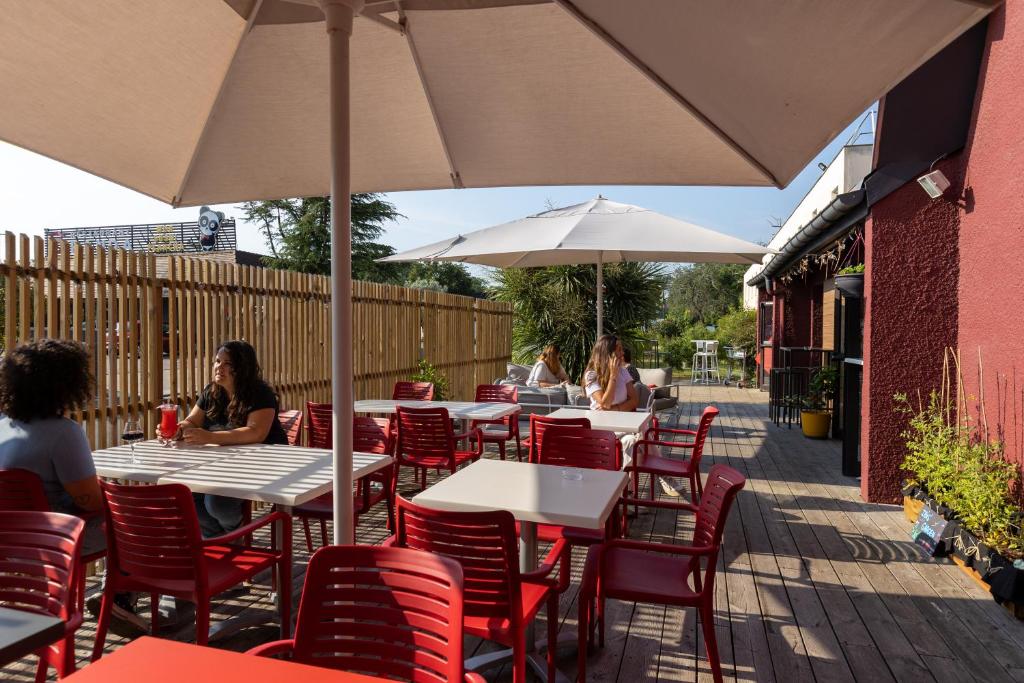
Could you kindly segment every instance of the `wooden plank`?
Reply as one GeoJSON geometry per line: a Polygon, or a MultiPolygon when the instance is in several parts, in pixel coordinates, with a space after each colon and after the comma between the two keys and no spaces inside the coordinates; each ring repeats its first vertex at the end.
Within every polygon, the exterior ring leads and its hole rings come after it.
{"type": "Polygon", "coordinates": [[[8,231],[4,235],[5,252],[4,256],[5,274],[4,282],[5,292],[4,348],[13,348],[17,342],[18,327],[17,325],[19,308],[18,295],[18,279],[16,273],[17,264],[16,259],[16,244],[14,234],[8,231]]]}

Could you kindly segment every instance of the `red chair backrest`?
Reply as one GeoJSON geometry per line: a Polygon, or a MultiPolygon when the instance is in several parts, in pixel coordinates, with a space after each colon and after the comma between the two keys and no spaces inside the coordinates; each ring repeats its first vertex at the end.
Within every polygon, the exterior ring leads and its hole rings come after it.
{"type": "Polygon", "coordinates": [[[300,445],[302,424],[303,424],[303,414],[301,410],[291,410],[279,412],[278,419],[287,436],[289,445],[296,446],[300,445]]]}
{"type": "MultiPolygon", "coordinates": [[[[695,546],[709,546],[714,548],[713,554],[707,557],[705,586],[712,587],[717,561],[717,556],[721,543],[727,516],[737,494],[745,485],[746,479],[740,472],[726,465],[716,464],[709,471],[696,515],[691,544],[695,546]]],[[[698,561],[699,557],[694,557],[694,561],[698,561]]]]}
{"type": "Polygon", "coordinates": [[[546,416],[531,414],[529,432],[530,444],[528,460],[535,463],[537,462],[537,452],[542,442],[545,431],[550,425],[558,425],[590,429],[591,425],[588,418],[553,418],[546,416]]]}
{"type": "Polygon", "coordinates": [[[475,402],[493,402],[514,403],[518,403],[518,389],[516,385],[481,384],[476,387],[475,398],[475,402]]]}
{"type": "Polygon", "coordinates": [[[353,450],[358,452],[382,454],[390,453],[392,444],[391,437],[390,420],[386,418],[376,418],[365,416],[355,416],[353,427],[353,450]]]}
{"type": "Polygon", "coordinates": [[[696,468],[699,465],[706,439],[709,433],[712,423],[719,413],[719,410],[713,406],[708,406],[703,411],[696,430],[697,434],[694,438],[694,446],[691,457],[696,468]]]}
{"type": "Polygon", "coordinates": [[[398,496],[396,500],[396,545],[425,551],[449,557],[459,562],[464,574],[464,610],[466,616],[492,618],[497,620],[508,619],[513,630],[517,630],[522,622],[520,593],[521,589],[518,554],[518,543],[513,515],[509,511],[500,510],[481,512],[456,512],[436,510],[419,506],[398,496]]]}
{"type": "Polygon", "coordinates": [[[613,432],[605,430],[595,430],[574,426],[553,424],[546,427],[542,444],[537,449],[537,462],[541,464],[618,471],[622,466],[621,444],[613,432]]]}
{"type": "Polygon", "coordinates": [[[366,546],[327,546],[318,550],[310,560],[299,606],[295,631],[294,659],[298,662],[410,681],[463,681],[463,571],[456,561],[438,555],[405,548],[386,548],[366,546]]]}
{"type": "Polygon", "coordinates": [[[38,475],[31,471],[19,469],[0,470],[0,511],[49,511],[50,507],[42,482],[38,475]]]}
{"type": "Polygon", "coordinates": [[[410,408],[399,406],[397,410],[397,458],[402,464],[419,465],[427,460],[432,464],[442,460],[448,461],[454,458],[454,432],[448,410],[442,407],[434,408],[410,408]]]}
{"type": "Polygon", "coordinates": [[[318,448],[331,449],[333,444],[332,419],[332,403],[322,403],[306,402],[306,412],[308,417],[307,426],[307,445],[312,448],[318,448]]]}
{"type": "Polygon", "coordinates": [[[0,515],[0,604],[13,609],[55,616],[69,622],[77,613],[74,587],[79,585],[75,575],[79,564],[80,542],[85,523],[78,517],[58,513],[35,511],[2,511],[0,515]]]}
{"type": "Polygon", "coordinates": [[[407,400],[428,401],[433,400],[435,388],[433,383],[425,382],[418,382],[400,381],[395,383],[393,390],[392,400],[407,400]]]}
{"type": "Polygon", "coordinates": [[[134,578],[158,581],[175,580],[188,582],[205,580],[205,561],[201,547],[202,540],[191,491],[182,484],[147,485],[122,485],[101,481],[106,502],[105,506],[108,560],[113,571],[119,571],[134,578]]]}

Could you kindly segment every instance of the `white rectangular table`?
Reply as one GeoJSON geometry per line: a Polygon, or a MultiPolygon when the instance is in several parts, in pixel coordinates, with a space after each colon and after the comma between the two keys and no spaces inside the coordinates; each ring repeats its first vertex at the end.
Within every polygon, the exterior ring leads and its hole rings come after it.
{"type": "Polygon", "coordinates": [[[126,445],[94,451],[92,455],[97,473],[101,477],[151,483],[156,483],[160,477],[188,468],[229,457],[241,452],[237,447],[189,446],[180,441],[166,447],[155,439],[135,444],[136,463],[132,464],[130,447],[126,445]]]}
{"type": "MultiPolygon", "coordinates": [[[[536,524],[541,523],[597,529],[604,528],[629,479],[624,472],[570,468],[510,461],[480,460],[446,478],[414,497],[414,503],[435,509],[457,511],[508,510],[520,523],[520,570],[526,572],[536,569],[538,556],[536,524]]],[[[467,660],[467,667],[479,669],[489,668],[511,657],[510,650],[484,655],[467,660]]],[[[546,661],[530,654],[527,659],[537,675],[546,680],[546,661]]],[[[526,641],[529,652],[534,650],[534,629],[532,621],[527,628],[526,641]]]]}
{"type": "Polygon", "coordinates": [[[585,417],[590,420],[591,428],[612,431],[618,433],[628,433],[642,434],[646,432],[650,425],[653,416],[648,412],[589,410],[562,408],[551,413],[548,417],[561,419],[585,417]]]}
{"type": "Polygon", "coordinates": [[[397,412],[397,407],[420,408],[442,407],[447,409],[451,418],[466,420],[497,420],[520,412],[521,408],[518,404],[501,402],[424,401],[404,400],[362,400],[354,402],[354,413],[368,413],[391,414],[397,412]]]}

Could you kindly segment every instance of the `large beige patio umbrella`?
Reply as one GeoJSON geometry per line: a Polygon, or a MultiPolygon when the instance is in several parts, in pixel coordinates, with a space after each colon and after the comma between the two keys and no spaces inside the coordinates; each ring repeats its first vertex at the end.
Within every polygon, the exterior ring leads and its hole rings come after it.
{"type": "MultiPolygon", "coordinates": [[[[986,14],[995,2],[952,0],[804,0],[695,3],[662,0],[353,0],[8,0],[0,27],[0,138],[176,205],[328,194],[333,195],[333,366],[336,490],[350,490],[352,381],[349,192],[474,186],[580,184],[784,185],[844,126],[911,71],[986,14]]],[[[351,509],[336,495],[336,541],[352,539],[351,509]]]]}
{"type": "Polygon", "coordinates": [[[450,261],[501,267],[532,267],[589,263],[596,263],[597,337],[603,333],[603,263],[630,261],[696,263],[700,262],[758,264],[770,249],[637,206],[612,201],[599,196],[592,200],[566,207],[553,209],[510,222],[460,235],[380,259],[384,261],[450,261]]]}

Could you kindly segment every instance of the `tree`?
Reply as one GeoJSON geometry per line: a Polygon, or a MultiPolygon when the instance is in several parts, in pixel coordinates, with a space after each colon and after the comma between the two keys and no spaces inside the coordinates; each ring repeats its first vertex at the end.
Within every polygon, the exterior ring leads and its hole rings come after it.
{"type": "Polygon", "coordinates": [[[744,349],[748,355],[753,355],[756,343],[756,311],[739,308],[729,312],[718,320],[716,332],[718,339],[725,345],[744,349]]]}
{"type": "MultiPolygon", "coordinates": [[[[329,197],[308,197],[304,198],[245,202],[242,206],[247,221],[258,225],[272,253],[265,260],[270,267],[323,275],[330,274],[330,219],[331,205],[329,197]]],[[[375,260],[395,253],[393,247],[374,241],[382,235],[386,224],[402,217],[393,204],[374,193],[362,193],[351,196],[351,249],[353,278],[381,282],[401,283],[405,270],[400,264],[380,264],[375,260]]]]}
{"type": "MultiPolygon", "coordinates": [[[[579,382],[595,342],[596,314],[596,268],[592,264],[525,269],[511,268],[498,270],[492,294],[495,299],[511,303],[514,308],[513,351],[516,361],[530,363],[550,343],[559,345],[563,366],[574,381],[579,382]]],[[[614,333],[637,352],[642,345],[642,330],[659,316],[665,279],[659,266],[645,263],[616,263],[606,265],[604,272],[605,294],[604,324],[605,332],[614,333]]]]}
{"type": "Polygon", "coordinates": [[[404,284],[409,287],[441,291],[449,293],[483,298],[487,296],[485,282],[480,278],[474,277],[463,264],[451,262],[416,262],[406,266],[407,270],[405,274],[404,284]]]}
{"type": "Polygon", "coordinates": [[[678,316],[689,320],[706,324],[713,324],[730,310],[738,305],[741,298],[743,283],[742,278],[748,266],[736,264],[701,263],[678,268],[673,275],[669,289],[669,309],[678,316]]]}

